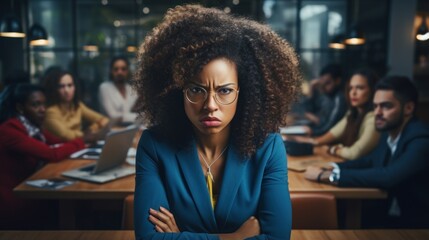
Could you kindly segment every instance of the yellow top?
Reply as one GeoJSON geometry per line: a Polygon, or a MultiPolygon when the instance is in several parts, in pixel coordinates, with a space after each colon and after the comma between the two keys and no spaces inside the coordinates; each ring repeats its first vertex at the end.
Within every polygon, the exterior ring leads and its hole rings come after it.
{"type": "Polygon", "coordinates": [[[206,178],[207,185],[210,199],[212,207],[214,210],[217,200],[218,196],[213,194],[213,181],[210,175],[211,175],[211,173],[207,173],[206,178]]]}
{"type": "Polygon", "coordinates": [[[97,131],[99,127],[97,123],[103,119],[109,120],[106,117],[98,113],[87,107],[84,103],[80,102],[78,108],[75,110],[71,111],[59,105],[54,105],[50,107],[46,110],[46,117],[44,123],[44,128],[53,134],[59,137],[64,140],[71,140],[80,137],[84,135],[82,131],[82,120],[86,121],[90,124],[89,128],[93,131],[97,131]]]}
{"type": "MultiPolygon", "coordinates": [[[[370,110],[365,116],[359,129],[358,138],[351,146],[347,147],[341,147],[339,151],[338,150],[338,155],[346,159],[353,160],[365,155],[369,153],[377,144],[379,140],[380,134],[376,131],[375,126],[375,118],[374,113],[370,110]]],[[[339,139],[346,129],[347,121],[347,116],[351,113],[349,112],[333,127],[328,131],[334,136],[336,140],[339,139]]]]}

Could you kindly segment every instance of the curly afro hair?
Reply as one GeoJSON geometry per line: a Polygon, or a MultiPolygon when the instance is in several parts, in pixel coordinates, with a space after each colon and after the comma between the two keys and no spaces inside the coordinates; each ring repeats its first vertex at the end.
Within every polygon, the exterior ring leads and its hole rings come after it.
{"type": "Polygon", "coordinates": [[[230,142],[235,145],[241,154],[248,156],[254,154],[257,148],[262,144],[269,133],[277,132],[279,127],[285,125],[286,115],[292,102],[296,100],[297,95],[300,91],[301,79],[298,60],[292,47],[267,26],[251,20],[231,15],[217,9],[204,7],[197,5],[184,5],[168,10],[162,22],[147,35],[139,50],[137,69],[133,82],[134,87],[140,96],[138,111],[144,116],[156,135],[181,146],[192,138],[192,126],[186,115],[184,110],[182,89],[193,77],[197,76],[205,65],[216,58],[225,58],[235,63],[237,68],[240,91],[236,113],[231,123],[230,142]]]}

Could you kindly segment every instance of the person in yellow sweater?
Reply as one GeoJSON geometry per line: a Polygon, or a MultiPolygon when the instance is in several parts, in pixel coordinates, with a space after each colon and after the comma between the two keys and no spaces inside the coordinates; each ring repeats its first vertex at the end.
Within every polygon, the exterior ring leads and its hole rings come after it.
{"type": "Polygon", "coordinates": [[[314,138],[306,137],[295,137],[291,139],[296,141],[310,143],[314,145],[330,145],[328,153],[350,160],[356,159],[369,153],[377,145],[380,135],[375,129],[375,118],[372,109],[372,101],[374,94],[374,87],[378,78],[375,73],[368,69],[363,69],[354,73],[348,83],[346,91],[346,96],[349,106],[349,110],[341,120],[325,134],[319,137],[314,138]]]}
{"type": "Polygon", "coordinates": [[[55,135],[65,140],[69,140],[81,137],[87,137],[92,135],[95,139],[98,131],[107,126],[109,119],[93,110],[87,107],[84,103],[80,101],[77,89],[76,83],[70,73],[59,68],[54,67],[47,71],[43,80],[47,95],[48,105],[46,112],[46,116],[43,127],[55,135]],[[83,131],[82,126],[83,120],[84,122],[85,120],[89,127],[83,131]]]}

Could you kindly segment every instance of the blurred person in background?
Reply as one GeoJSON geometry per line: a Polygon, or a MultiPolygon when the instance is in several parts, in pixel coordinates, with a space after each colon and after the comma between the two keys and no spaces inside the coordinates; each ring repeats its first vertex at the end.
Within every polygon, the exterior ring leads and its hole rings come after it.
{"type": "Polygon", "coordinates": [[[91,135],[95,138],[99,131],[104,131],[103,128],[108,126],[109,119],[101,114],[87,107],[84,103],[80,101],[77,89],[76,82],[70,73],[57,67],[53,67],[48,70],[42,79],[46,90],[48,107],[46,111],[46,116],[43,127],[55,135],[64,140],[70,140],[87,135],[89,139],[91,135]],[[88,125],[87,129],[83,130],[83,125],[84,121],[88,125]]]}
{"type": "Polygon", "coordinates": [[[318,78],[311,81],[309,89],[309,96],[303,97],[299,103],[293,108],[295,111],[295,115],[289,125],[303,125],[308,126],[307,133],[316,136],[321,136],[334,126],[345,114],[347,110],[347,105],[344,94],[343,73],[342,67],[337,64],[329,64],[322,69],[318,78]]]}
{"type": "Polygon", "coordinates": [[[330,145],[328,153],[350,160],[358,158],[367,154],[374,149],[379,139],[380,134],[376,131],[374,123],[375,121],[372,109],[373,104],[372,102],[375,90],[375,85],[378,79],[377,75],[372,71],[368,69],[362,69],[354,73],[348,82],[346,90],[347,100],[349,106],[349,110],[346,114],[336,125],[323,135],[315,138],[305,137],[289,137],[289,139],[301,142],[309,143],[315,145],[330,145]]]}
{"type": "Polygon", "coordinates": [[[17,197],[13,193],[13,189],[19,184],[35,172],[46,162],[57,162],[67,158],[72,153],[84,148],[84,141],[80,138],[66,142],[54,136],[47,131],[40,129],[45,118],[46,100],[44,92],[42,88],[38,86],[29,84],[20,84],[18,85],[10,86],[0,104],[1,108],[0,113],[0,228],[7,229],[25,229],[33,227],[36,225],[41,226],[46,223],[48,216],[52,217],[50,209],[54,207],[47,202],[30,201],[17,197]],[[46,219],[41,222],[40,219],[46,219]]]}
{"type": "Polygon", "coordinates": [[[133,90],[129,83],[130,77],[129,62],[127,58],[122,56],[117,56],[112,59],[110,65],[110,72],[109,74],[110,80],[102,83],[99,88],[99,102],[101,107],[102,113],[106,113],[109,118],[116,119],[121,123],[125,124],[134,122],[137,116],[136,112],[132,111],[138,97],[137,95],[133,90]]]}
{"type": "Polygon", "coordinates": [[[418,98],[417,90],[409,78],[401,76],[391,76],[383,79],[376,85],[376,92],[373,100],[375,119],[375,128],[382,133],[376,148],[368,155],[353,161],[338,163],[331,163],[331,167],[324,168],[313,166],[308,167],[305,173],[305,177],[310,180],[333,184],[343,187],[358,187],[379,188],[388,191],[388,200],[373,200],[364,202],[362,216],[362,226],[373,228],[429,228],[429,223],[427,219],[429,214],[429,164],[428,160],[429,152],[429,126],[416,119],[415,114],[418,98]]]}

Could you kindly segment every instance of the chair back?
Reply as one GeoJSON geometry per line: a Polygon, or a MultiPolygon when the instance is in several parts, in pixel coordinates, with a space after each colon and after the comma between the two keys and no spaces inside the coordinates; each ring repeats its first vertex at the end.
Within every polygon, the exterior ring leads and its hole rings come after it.
{"type": "Polygon", "coordinates": [[[329,194],[305,193],[291,193],[292,213],[292,229],[338,229],[337,211],[336,200],[334,196],[329,194]]]}
{"type": "Polygon", "coordinates": [[[134,195],[128,195],[124,200],[123,210],[122,223],[122,229],[127,230],[134,230],[134,195]]]}

